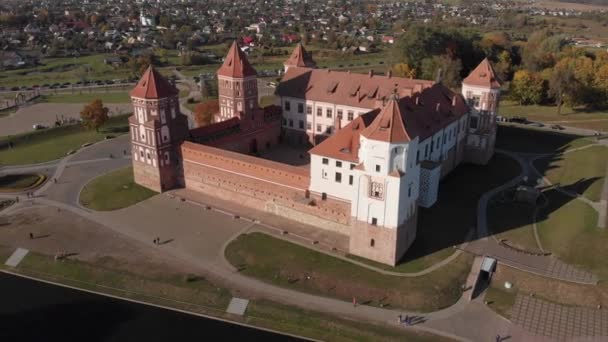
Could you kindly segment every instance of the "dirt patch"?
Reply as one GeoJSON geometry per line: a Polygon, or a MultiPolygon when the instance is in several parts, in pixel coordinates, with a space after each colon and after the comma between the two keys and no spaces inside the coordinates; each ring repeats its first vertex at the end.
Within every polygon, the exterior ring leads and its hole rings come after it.
{"type": "Polygon", "coordinates": [[[98,224],[66,211],[48,207],[36,207],[8,215],[8,225],[0,227],[0,245],[26,248],[47,255],[54,255],[59,252],[66,252],[72,254],[71,258],[92,263],[104,265],[110,268],[134,273],[155,276],[183,273],[196,273],[191,269],[186,267],[177,259],[155,253],[154,248],[126,238],[98,224]],[[34,235],[34,239],[30,239],[29,233],[34,235]]]}

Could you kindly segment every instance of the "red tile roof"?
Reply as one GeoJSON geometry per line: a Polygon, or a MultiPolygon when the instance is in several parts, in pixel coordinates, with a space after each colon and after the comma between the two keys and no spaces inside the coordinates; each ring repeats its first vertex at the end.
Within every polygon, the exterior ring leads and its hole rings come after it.
{"type": "Polygon", "coordinates": [[[248,61],[247,57],[243,51],[239,47],[236,41],[234,41],[230,49],[225,58],[223,65],[217,70],[217,75],[230,77],[235,78],[243,78],[257,75],[256,71],[251,65],[248,61]]]}
{"type": "Polygon", "coordinates": [[[379,113],[380,109],[377,109],[358,117],[324,141],[312,148],[309,152],[311,154],[326,156],[331,158],[348,161],[355,163],[358,163],[358,152],[360,145],[360,140],[359,140],[361,132],[369,126],[379,113]]]}
{"type": "Polygon", "coordinates": [[[407,96],[432,86],[435,82],[423,80],[417,80],[405,78],[370,74],[358,74],[348,72],[294,67],[288,69],[276,90],[278,95],[344,105],[361,108],[374,109],[380,107],[382,102],[395,92],[401,97],[407,96]]]}
{"type": "Polygon", "coordinates": [[[283,64],[287,66],[298,67],[307,67],[311,68],[315,66],[315,63],[312,58],[310,54],[306,51],[301,43],[298,43],[288,60],[283,64]]]}
{"type": "Polygon", "coordinates": [[[135,97],[149,99],[156,99],[169,97],[177,95],[180,92],[171,84],[150,65],[146,71],[145,71],[140,80],[130,93],[130,96],[135,97]]]}
{"type": "Polygon", "coordinates": [[[177,95],[180,92],[160,74],[156,70],[151,64],[146,70],[137,84],[131,91],[131,96],[147,99],[158,99],[177,95]]]}
{"type": "Polygon", "coordinates": [[[431,87],[425,89],[419,93],[396,100],[392,100],[385,105],[382,110],[376,109],[360,116],[318,145],[311,149],[309,153],[352,162],[358,164],[359,139],[361,135],[384,141],[406,142],[417,137],[422,141],[453,122],[459,119],[469,111],[463,96],[453,92],[441,84],[436,84],[431,87]]]}
{"type": "Polygon", "coordinates": [[[403,121],[403,117],[398,102],[397,96],[392,96],[389,101],[369,127],[368,127],[361,132],[362,135],[369,139],[393,143],[403,143],[408,142],[411,140],[405,128],[403,121]]]}
{"type": "Polygon", "coordinates": [[[495,73],[488,59],[486,58],[463,80],[463,84],[474,86],[479,86],[493,88],[500,88],[501,86],[500,82],[496,77],[495,73]]]}

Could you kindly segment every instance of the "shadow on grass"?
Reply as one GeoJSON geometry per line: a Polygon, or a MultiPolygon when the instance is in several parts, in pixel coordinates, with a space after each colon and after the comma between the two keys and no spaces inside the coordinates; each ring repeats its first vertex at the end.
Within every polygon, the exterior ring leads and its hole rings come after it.
{"type": "MultiPolygon", "coordinates": [[[[400,264],[410,262],[448,248],[485,237],[485,236],[468,235],[471,230],[476,230],[477,222],[477,207],[479,199],[483,194],[511,180],[520,174],[521,168],[518,162],[503,154],[496,154],[486,166],[464,164],[459,166],[441,181],[438,200],[433,207],[419,209],[417,236],[413,244],[401,260],[400,264]]],[[[515,127],[502,127],[498,139],[503,139],[501,144],[497,139],[497,147],[522,152],[546,153],[551,155],[547,162],[558,160],[567,149],[580,146],[586,143],[579,141],[580,137],[570,135],[528,130],[515,127]],[[529,151],[521,150],[525,146],[530,146],[529,151]],[[504,139],[511,139],[507,143],[504,139]]],[[[522,215],[498,222],[491,222],[491,234],[500,234],[532,223],[533,215],[522,215]]],[[[546,195],[559,200],[551,200],[546,208],[541,211],[537,220],[540,222],[575,198],[566,196],[551,196],[558,191],[555,187],[544,189],[546,195]]],[[[561,190],[574,194],[584,192],[599,178],[582,178],[572,184],[560,185],[561,190]]]]}

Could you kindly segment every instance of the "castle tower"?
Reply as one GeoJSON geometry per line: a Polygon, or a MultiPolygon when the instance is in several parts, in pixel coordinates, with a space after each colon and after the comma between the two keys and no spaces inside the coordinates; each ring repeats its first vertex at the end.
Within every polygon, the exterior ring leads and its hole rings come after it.
{"type": "Polygon", "coordinates": [[[180,175],[179,146],[188,133],[187,117],[180,113],[178,90],[158,73],[154,68],[150,66],[130,94],[133,106],[134,114],[129,118],[133,159],[134,178],[136,183],[156,191],[161,192],[175,188],[178,184],[178,179],[180,175]]]}
{"type": "Polygon", "coordinates": [[[223,65],[217,70],[220,112],[215,119],[216,122],[227,120],[234,117],[239,117],[242,119],[254,120],[254,115],[257,111],[258,107],[258,98],[257,75],[256,71],[249,63],[245,54],[234,41],[225,59],[223,65]]]}
{"type": "Polygon", "coordinates": [[[298,43],[291,55],[284,63],[284,72],[287,72],[290,67],[299,67],[314,68],[316,65],[310,54],[306,51],[301,43],[298,43]]]}
{"type": "Polygon", "coordinates": [[[355,180],[353,186],[353,197],[351,201],[352,230],[350,236],[349,253],[391,265],[395,265],[401,259],[416,237],[418,186],[419,182],[420,168],[416,159],[416,152],[418,148],[418,137],[411,138],[408,133],[396,94],[386,105],[370,125],[361,132],[360,137],[359,159],[360,163],[355,169],[355,180]]]}
{"type": "Polygon", "coordinates": [[[462,94],[466,100],[470,108],[469,129],[465,147],[465,155],[464,159],[468,162],[485,165],[493,157],[496,134],[496,118],[501,86],[490,63],[486,57],[464,80],[462,87],[462,94]]]}

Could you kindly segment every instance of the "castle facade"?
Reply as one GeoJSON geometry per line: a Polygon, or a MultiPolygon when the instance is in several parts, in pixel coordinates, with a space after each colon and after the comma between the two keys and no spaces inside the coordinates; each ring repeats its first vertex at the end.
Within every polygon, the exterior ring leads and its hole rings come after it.
{"type": "Polygon", "coordinates": [[[130,119],[133,149],[133,163],[136,182],[160,192],[182,187],[205,193],[346,235],[349,239],[349,253],[394,266],[416,240],[418,207],[431,207],[436,202],[440,180],[462,162],[485,165],[493,155],[496,132],[496,113],[501,87],[488,60],[484,60],[463,82],[461,94],[455,93],[440,83],[376,74],[359,74],[315,68],[315,63],[303,46],[298,45],[285,63],[285,73],[276,90],[281,106],[258,107],[257,73],[235,42],[217,73],[220,109],[212,125],[188,130],[186,117],[179,112],[178,91],[152,68],[147,71],[131,93],[135,113],[130,119]],[[310,164],[303,167],[257,157],[284,144],[309,147],[310,164]]]}

